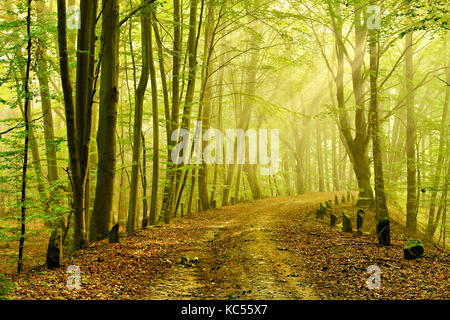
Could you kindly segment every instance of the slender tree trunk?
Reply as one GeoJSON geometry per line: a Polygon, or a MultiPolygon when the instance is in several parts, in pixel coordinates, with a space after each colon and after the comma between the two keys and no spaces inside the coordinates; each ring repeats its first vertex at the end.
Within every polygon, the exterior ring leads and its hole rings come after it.
{"type": "Polygon", "coordinates": [[[406,59],[406,91],[408,95],[406,103],[407,107],[407,137],[406,141],[407,147],[407,219],[406,224],[409,231],[415,232],[417,228],[417,204],[416,171],[416,152],[415,148],[416,144],[416,129],[414,103],[414,75],[413,58],[414,54],[413,43],[413,33],[411,32],[406,35],[405,43],[406,59]]]}
{"type": "MultiPolygon", "coordinates": [[[[210,63],[214,50],[213,46],[215,18],[215,5],[211,0],[208,5],[208,11],[206,28],[203,65],[202,82],[202,90],[201,95],[202,99],[200,100],[202,113],[201,117],[202,123],[202,140],[205,135],[205,132],[210,129],[212,109],[211,103],[212,95],[211,77],[210,74],[215,65],[210,63]]],[[[207,159],[203,159],[202,163],[199,169],[198,184],[198,190],[203,210],[208,210],[210,206],[210,203],[208,187],[208,165],[206,162],[207,159]]],[[[203,142],[202,156],[207,146],[207,142],[203,142]]]]}
{"type": "MultiPolygon", "coordinates": [[[[181,55],[182,46],[181,39],[181,24],[180,22],[182,10],[180,3],[180,0],[173,0],[174,13],[173,18],[174,29],[173,48],[173,59],[172,82],[172,107],[171,114],[166,114],[166,117],[168,133],[171,136],[174,131],[178,128],[178,124],[180,100],[180,77],[181,55]]],[[[170,223],[170,220],[172,208],[172,201],[174,194],[176,183],[175,179],[176,175],[174,171],[174,165],[171,159],[171,149],[175,146],[175,142],[170,139],[168,141],[168,158],[166,179],[164,187],[162,210],[162,215],[166,224],[170,223]]]]}
{"type": "Polygon", "coordinates": [[[149,56],[152,49],[150,42],[149,44],[151,30],[150,11],[143,12],[141,19],[142,59],[142,66],[141,77],[136,91],[135,98],[134,132],[133,137],[133,145],[132,168],[131,178],[129,207],[127,228],[127,232],[131,232],[135,231],[137,224],[137,197],[138,191],[139,165],[141,152],[143,117],[143,111],[144,99],[149,79],[149,56]]]}
{"type": "Polygon", "coordinates": [[[147,189],[148,184],[147,181],[147,169],[146,142],[144,132],[141,133],[142,147],[142,161],[140,167],[140,172],[142,188],[142,219],[141,223],[142,229],[145,229],[148,225],[148,212],[149,206],[148,208],[147,189]]]}
{"type": "MultiPolygon", "coordinates": [[[[44,183],[44,175],[41,163],[41,157],[40,157],[38,141],[36,137],[32,126],[30,126],[27,132],[28,136],[28,148],[31,152],[33,169],[35,173],[37,182],[37,188],[39,193],[41,205],[43,210],[47,211],[49,208],[49,201],[44,183]]],[[[25,109],[22,105],[21,108],[20,106],[24,120],[32,118],[32,100],[30,100],[27,110],[28,114],[29,115],[25,116],[25,109]]],[[[25,86],[26,72],[24,69],[23,83],[22,86],[25,86]]]]}
{"type": "MultiPolygon", "coordinates": [[[[244,99],[244,109],[242,116],[243,118],[245,131],[248,130],[250,125],[252,112],[254,105],[253,97],[256,96],[257,83],[257,71],[258,63],[260,60],[260,56],[258,53],[258,45],[256,37],[253,34],[251,46],[253,50],[251,54],[250,60],[247,71],[247,76],[246,95],[244,99]]],[[[262,196],[261,188],[256,174],[256,167],[258,166],[247,163],[242,166],[245,172],[251,189],[253,200],[260,200],[262,196]]],[[[257,34],[261,34],[260,25],[256,24],[255,27],[255,31],[257,34]]],[[[246,152],[249,156],[249,144],[246,143],[246,152]]]]}
{"type": "Polygon", "coordinates": [[[59,180],[56,149],[54,130],[53,117],[52,110],[48,77],[48,66],[43,54],[38,57],[37,65],[38,67],[37,73],[40,86],[40,90],[42,109],[44,124],[44,132],[46,152],[46,156],[48,171],[48,179],[50,183],[54,183],[59,180]]]}
{"type": "MultiPolygon", "coordinates": [[[[223,96],[224,70],[225,56],[226,55],[222,54],[220,60],[219,65],[220,63],[220,69],[218,77],[217,91],[218,107],[218,130],[222,133],[223,126],[222,122],[223,108],[223,96]]],[[[217,188],[218,174],[219,166],[216,161],[214,169],[214,173],[213,188],[211,194],[211,205],[216,198],[217,188]]]]}
{"type": "MultiPolygon", "coordinates": [[[[370,101],[370,123],[373,147],[374,170],[375,174],[375,194],[376,212],[378,221],[389,219],[389,213],[387,207],[384,185],[383,166],[381,152],[381,142],[380,144],[381,131],[379,126],[378,109],[378,83],[377,85],[379,68],[379,49],[378,30],[371,30],[370,35],[370,94],[371,92],[370,101]]],[[[390,242],[386,243],[380,240],[380,245],[389,245],[390,242]]]]}
{"type": "MultiPolygon", "coordinates": [[[[66,124],[68,145],[69,149],[70,163],[73,185],[74,235],[74,248],[75,250],[84,248],[87,244],[87,239],[84,212],[85,212],[84,202],[85,196],[86,172],[86,168],[80,148],[80,141],[82,141],[84,123],[80,128],[76,124],[76,120],[83,114],[79,108],[75,109],[72,93],[72,88],[69,70],[67,42],[67,28],[66,5],[64,0],[57,0],[58,14],[58,44],[60,51],[60,65],[61,81],[64,95],[66,124]]],[[[82,0],[80,6],[81,16],[81,27],[78,34],[88,33],[90,27],[89,14],[89,1],[82,0]]],[[[80,39],[78,44],[79,48],[79,55],[82,55],[89,51],[89,48],[85,48],[87,42],[80,39]]],[[[88,64],[80,57],[77,61],[77,69],[88,69],[88,64]]],[[[83,81],[87,83],[87,79],[81,77],[77,73],[77,85],[83,81]]]]}
{"type": "MultiPolygon", "coordinates": [[[[187,48],[188,48],[188,61],[189,67],[187,88],[184,105],[181,128],[190,131],[191,121],[192,106],[194,98],[196,80],[197,66],[197,52],[202,18],[204,6],[204,0],[202,0],[202,3],[199,22],[197,32],[197,22],[198,0],[192,0],[190,3],[190,11],[189,32],[187,48]]],[[[178,196],[175,211],[177,212],[180,204],[189,174],[189,169],[183,173],[183,179],[181,179],[182,171],[177,172],[178,177],[177,181],[182,181],[180,187],[177,186],[177,192],[178,196]]],[[[188,208],[188,213],[190,213],[190,208],[188,208]]]]}
{"type": "MultiPolygon", "coordinates": [[[[159,33],[158,27],[153,18],[152,20],[153,30],[154,30],[157,47],[159,66],[162,89],[164,100],[165,119],[166,127],[166,133],[168,144],[170,144],[172,134],[171,129],[171,115],[169,97],[169,92],[167,83],[167,79],[165,70],[163,48],[162,42],[159,33]]],[[[169,173],[167,171],[164,185],[162,206],[160,218],[163,217],[165,218],[169,217],[169,223],[170,221],[170,215],[166,217],[165,212],[170,209],[168,207],[169,203],[168,202],[170,194],[170,178],[169,173]]],[[[168,155],[168,161],[170,161],[171,155],[169,146],[168,155]]],[[[155,212],[155,224],[157,219],[155,212]]],[[[169,164],[166,170],[169,170],[169,164]]]]}
{"type": "Polygon", "coordinates": [[[332,127],[332,134],[331,132],[332,138],[332,168],[333,186],[333,190],[336,191],[340,191],[339,178],[339,173],[337,161],[337,142],[335,129],[336,128],[332,127]]]}
{"type": "Polygon", "coordinates": [[[159,172],[159,168],[160,158],[159,153],[160,145],[159,141],[160,137],[159,128],[158,100],[158,92],[156,76],[156,71],[154,63],[153,44],[152,32],[153,31],[149,30],[150,39],[149,64],[150,76],[152,92],[152,102],[153,124],[153,165],[152,186],[152,190],[150,210],[150,222],[153,226],[156,222],[156,218],[158,201],[158,196],[159,172]]]}
{"type": "Polygon", "coordinates": [[[324,168],[322,150],[322,143],[321,134],[320,123],[317,119],[316,124],[316,129],[317,149],[316,147],[317,154],[318,174],[318,178],[319,192],[325,192],[324,173],[324,168]]]}
{"type": "Polygon", "coordinates": [[[29,140],[29,136],[28,132],[30,127],[29,110],[30,101],[31,99],[29,87],[30,72],[31,66],[31,50],[32,46],[31,29],[31,7],[32,1],[28,0],[27,15],[26,22],[27,20],[27,53],[26,74],[24,86],[25,102],[24,106],[25,126],[26,134],[25,132],[24,153],[24,157],[22,169],[22,177],[21,200],[21,234],[19,242],[18,269],[17,267],[18,274],[22,271],[24,246],[26,229],[26,198],[27,176],[28,156],[29,140]]]}

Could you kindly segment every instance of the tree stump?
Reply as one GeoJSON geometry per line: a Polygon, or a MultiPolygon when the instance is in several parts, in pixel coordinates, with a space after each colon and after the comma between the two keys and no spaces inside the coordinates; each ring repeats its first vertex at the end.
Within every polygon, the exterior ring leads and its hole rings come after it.
{"type": "Polygon", "coordinates": [[[358,234],[362,234],[363,224],[364,220],[365,212],[363,209],[359,209],[357,213],[357,232],[358,234]]]}
{"type": "Polygon", "coordinates": [[[408,240],[404,248],[404,258],[408,260],[418,259],[424,256],[424,247],[421,241],[419,240],[408,240]]]}
{"type": "Polygon", "coordinates": [[[342,204],[346,203],[346,199],[344,195],[343,194],[341,201],[342,204]]]}
{"type": "Polygon", "coordinates": [[[119,243],[119,223],[118,223],[110,230],[109,235],[109,243],[119,243]]]}
{"type": "Polygon", "coordinates": [[[48,245],[46,261],[48,269],[53,269],[60,268],[62,262],[63,256],[62,235],[62,231],[61,229],[57,229],[52,232],[48,245]]]}
{"type": "Polygon", "coordinates": [[[323,214],[321,208],[317,209],[316,210],[316,219],[323,220],[323,214]]]}
{"type": "Polygon", "coordinates": [[[318,209],[316,211],[316,218],[320,220],[323,220],[326,213],[326,209],[321,202],[320,205],[318,209]]]}
{"type": "Polygon", "coordinates": [[[379,245],[382,246],[390,246],[390,221],[388,218],[384,218],[386,219],[379,220],[377,224],[376,231],[377,229],[377,237],[379,241],[379,245]]]}
{"type": "Polygon", "coordinates": [[[326,208],[331,209],[332,208],[332,204],[330,199],[329,201],[326,201],[326,208]]]}
{"type": "Polygon", "coordinates": [[[326,215],[327,211],[327,207],[326,205],[324,206],[321,202],[320,207],[321,213],[323,217],[326,215]]]}
{"type": "Polygon", "coordinates": [[[343,223],[343,232],[353,232],[350,215],[349,214],[347,211],[343,211],[342,213],[343,215],[342,219],[343,223]]]}
{"type": "Polygon", "coordinates": [[[331,210],[330,217],[330,226],[331,228],[335,227],[337,222],[337,218],[336,214],[332,211],[331,210]]]}
{"type": "Polygon", "coordinates": [[[146,229],[148,225],[148,219],[146,216],[144,219],[143,217],[142,224],[142,229],[146,229]]]}
{"type": "Polygon", "coordinates": [[[338,206],[339,206],[339,200],[336,194],[335,197],[335,205],[338,206]]]}

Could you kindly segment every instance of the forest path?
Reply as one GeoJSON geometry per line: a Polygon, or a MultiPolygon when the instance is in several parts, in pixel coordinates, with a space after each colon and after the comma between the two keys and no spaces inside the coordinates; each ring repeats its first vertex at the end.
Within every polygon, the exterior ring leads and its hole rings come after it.
{"type": "Polygon", "coordinates": [[[321,202],[334,199],[340,193],[313,193],[298,196],[267,199],[192,214],[184,218],[174,219],[171,224],[152,227],[121,238],[119,244],[109,244],[107,240],[99,242],[64,259],[64,265],[59,269],[47,270],[45,265],[35,268],[26,268],[22,274],[14,277],[15,288],[8,298],[18,299],[169,300],[214,300],[333,299],[450,299],[450,257],[425,241],[425,254],[422,259],[404,260],[403,249],[408,235],[404,233],[404,228],[395,222],[391,224],[392,245],[388,247],[378,247],[376,237],[373,233],[375,218],[368,213],[364,223],[363,235],[342,232],[340,220],[342,210],[347,210],[355,221],[355,208],[346,202],[335,208],[339,220],[336,228],[329,228],[329,219],[315,220],[315,211],[321,202]],[[370,290],[366,284],[368,277],[367,268],[374,265],[379,267],[382,275],[382,289],[370,290]],[[80,287],[75,289],[66,287],[70,277],[66,271],[69,266],[77,266],[80,271],[80,287]]]}
{"type": "Polygon", "coordinates": [[[193,249],[182,253],[184,257],[191,259],[198,258],[199,262],[188,267],[182,264],[175,265],[173,272],[168,272],[151,287],[141,299],[184,299],[188,297],[198,299],[293,299],[297,300],[318,299],[319,297],[305,278],[301,269],[292,261],[296,261],[290,251],[283,247],[276,237],[273,231],[284,224],[290,224],[293,215],[303,212],[308,212],[320,202],[331,199],[335,194],[320,194],[316,193],[295,197],[287,197],[263,200],[215,210],[217,219],[203,225],[200,239],[195,240],[196,244],[193,249]]]}

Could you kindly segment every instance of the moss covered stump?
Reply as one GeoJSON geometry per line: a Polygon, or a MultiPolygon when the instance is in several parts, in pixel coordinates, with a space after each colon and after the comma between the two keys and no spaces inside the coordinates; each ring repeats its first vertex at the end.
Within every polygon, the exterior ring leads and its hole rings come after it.
{"type": "Polygon", "coordinates": [[[351,232],[353,231],[352,227],[350,214],[346,211],[343,211],[342,214],[343,214],[342,218],[343,228],[343,232],[351,232]]]}
{"type": "Polygon", "coordinates": [[[337,217],[335,213],[333,212],[331,212],[330,217],[330,227],[332,228],[336,226],[337,221],[337,217]]]}
{"type": "Polygon", "coordinates": [[[359,209],[357,213],[357,232],[358,234],[362,234],[363,224],[364,220],[365,212],[363,209],[359,209]]]}
{"type": "Polygon", "coordinates": [[[404,258],[408,260],[412,260],[421,258],[424,254],[424,247],[421,241],[419,240],[408,240],[404,248],[404,258]]]}

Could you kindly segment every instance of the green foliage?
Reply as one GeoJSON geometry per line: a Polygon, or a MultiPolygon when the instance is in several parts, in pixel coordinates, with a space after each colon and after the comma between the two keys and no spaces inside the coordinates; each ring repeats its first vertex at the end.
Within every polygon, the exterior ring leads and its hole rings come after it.
{"type": "Polygon", "coordinates": [[[11,292],[13,286],[11,281],[5,275],[0,273],[0,300],[4,300],[8,298],[5,297],[11,292]]]}

